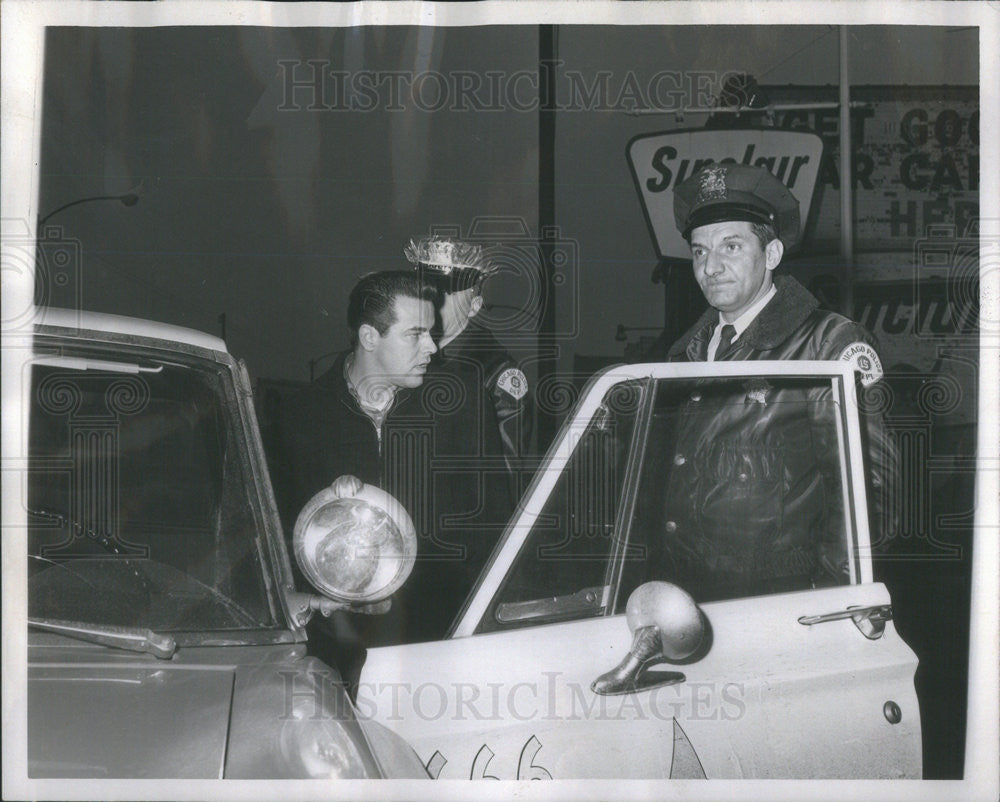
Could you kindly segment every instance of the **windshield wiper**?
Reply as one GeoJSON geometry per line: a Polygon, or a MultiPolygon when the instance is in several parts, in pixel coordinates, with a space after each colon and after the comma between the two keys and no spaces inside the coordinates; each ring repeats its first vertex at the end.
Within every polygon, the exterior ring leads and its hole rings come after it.
{"type": "MultiPolygon", "coordinates": [[[[85,536],[92,541],[98,544],[107,551],[121,556],[126,553],[113,535],[102,534],[89,527],[69,519],[67,515],[38,508],[29,507],[27,510],[29,514],[44,518],[54,522],[67,531],[72,530],[80,537],[85,536]]],[[[132,552],[137,551],[133,547],[132,552]]]]}
{"type": "Polygon", "coordinates": [[[149,629],[96,624],[47,618],[28,618],[29,627],[57,633],[82,640],[115,648],[151,654],[160,659],[170,659],[176,651],[176,642],[171,636],[156,633],[149,629]]]}

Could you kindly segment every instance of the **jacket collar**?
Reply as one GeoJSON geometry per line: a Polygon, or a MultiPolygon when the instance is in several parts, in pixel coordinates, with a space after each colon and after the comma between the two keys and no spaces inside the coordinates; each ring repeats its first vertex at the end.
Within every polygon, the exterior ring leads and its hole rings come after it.
{"type": "Polygon", "coordinates": [[[315,380],[317,384],[327,389],[336,391],[338,395],[342,394],[350,396],[343,378],[344,374],[344,366],[347,356],[351,353],[351,349],[339,353],[332,366],[315,380]]]}
{"type": "MultiPolygon", "coordinates": [[[[338,355],[332,367],[315,380],[315,385],[336,397],[338,401],[355,413],[371,420],[371,416],[363,409],[355,395],[348,386],[345,374],[345,363],[352,350],[348,349],[338,355]]],[[[386,410],[383,420],[405,399],[410,396],[412,390],[398,386],[394,394],[393,401],[386,410]]]]}
{"type": "Polygon", "coordinates": [[[346,359],[353,352],[349,349],[339,354],[333,365],[316,380],[316,385],[335,396],[337,400],[358,414],[365,414],[347,385],[344,373],[346,359]]]}
{"type": "MultiPolygon", "coordinates": [[[[775,280],[776,294],[740,336],[740,343],[748,345],[755,350],[770,350],[784,342],[791,333],[800,326],[819,305],[817,299],[795,279],[789,276],[776,276],[775,280]]],[[[718,311],[710,307],[690,329],[677,340],[668,352],[668,358],[677,358],[687,353],[689,358],[694,358],[689,346],[693,346],[696,353],[704,353],[704,348],[699,349],[703,340],[706,347],[713,328],[719,321],[718,311]]]]}

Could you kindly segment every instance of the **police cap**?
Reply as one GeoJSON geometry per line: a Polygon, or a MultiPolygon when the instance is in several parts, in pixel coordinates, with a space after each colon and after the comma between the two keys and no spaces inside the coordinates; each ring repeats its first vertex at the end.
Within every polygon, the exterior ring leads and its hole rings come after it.
{"type": "Polygon", "coordinates": [[[741,221],[771,225],[787,251],[798,244],[801,232],[799,202],[783,183],[764,168],[734,163],[709,164],[677,186],[674,191],[674,214],[677,227],[687,240],[694,228],[718,222],[741,221]]]}
{"type": "Polygon", "coordinates": [[[498,269],[486,258],[481,245],[464,242],[460,240],[438,236],[429,236],[410,241],[404,250],[404,255],[411,264],[424,275],[436,281],[444,292],[454,292],[469,288],[493,274],[498,269]]]}

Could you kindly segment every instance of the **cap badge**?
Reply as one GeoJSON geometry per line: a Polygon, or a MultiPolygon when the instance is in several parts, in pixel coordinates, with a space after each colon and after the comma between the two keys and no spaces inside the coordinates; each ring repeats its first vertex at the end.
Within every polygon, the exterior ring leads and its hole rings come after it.
{"type": "Polygon", "coordinates": [[[417,266],[423,265],[447,275],[456,270],[473,270],[488,275],[493,271],[493,267],[485,258],[482,246],[451,239],[432,236],[410,241],[404,250],[404,254],[408,261],[417,266]]]}
{"type": "Polygon", "coordinates": [[[700,177],[700,188],[695,203],[700,204],[712,200],[725,199],[727,195],[726,177],[727,173],[726,167],[721,165],[715,165],[705,168],[700,177]]]}

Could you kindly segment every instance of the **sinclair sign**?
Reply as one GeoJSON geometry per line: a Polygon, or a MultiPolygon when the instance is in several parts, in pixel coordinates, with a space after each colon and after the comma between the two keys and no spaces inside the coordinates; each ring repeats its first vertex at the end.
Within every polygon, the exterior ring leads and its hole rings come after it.
{"type": "Polygon", "coordinates": [[[823,154],[823,139],[814,133],[763,128],[731,130],[703,129],[674,131],[636,136],[627,145],[627,154],[633,177],[643,205],[646,218],[658,255],[662,257],[689,258],[689,247],[675,227],[673,212],[673,188],[709,163],[738,163],[765,167],[784,183],[799,201],[803,226],[808,221],[823,154]]]}

